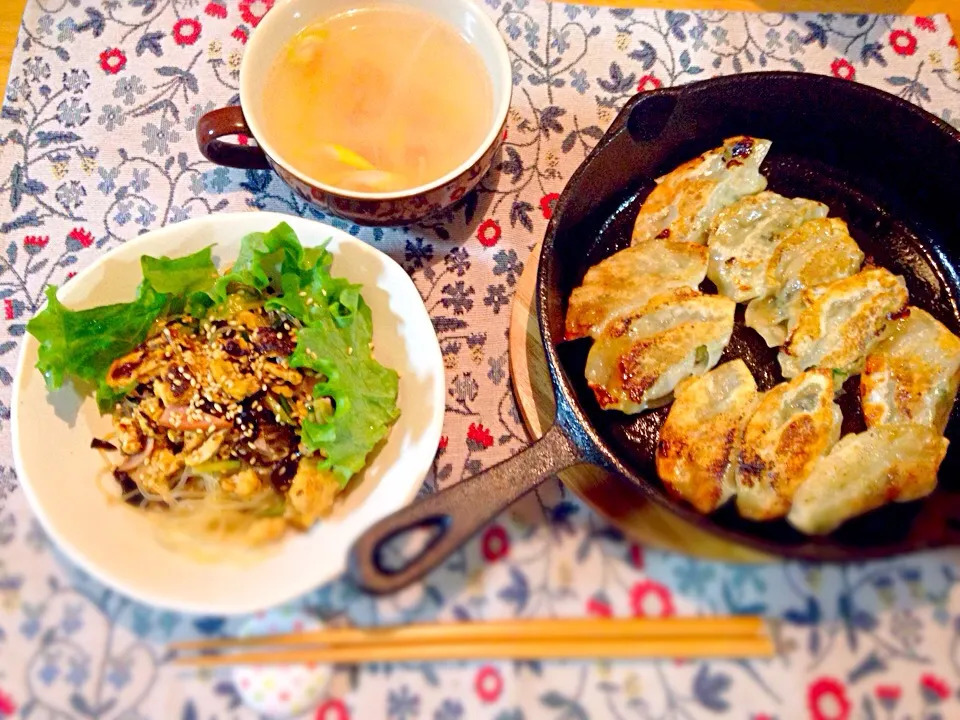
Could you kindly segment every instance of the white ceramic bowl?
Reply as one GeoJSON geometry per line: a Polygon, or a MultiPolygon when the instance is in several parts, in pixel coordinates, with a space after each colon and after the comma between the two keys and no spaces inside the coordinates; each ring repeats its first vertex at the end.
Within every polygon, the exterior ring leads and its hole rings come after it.
{"type": "MultiPolygon", "coordinates": [[[[90,448],[91,439],[110,430],[110,418],[100,416],[92,397],[81,397],[69,384],[50,394],[35,366],[38,344],[29,334],[23,344],[13,396],[12,421],[13,452],[18,476],[31,506],[48,534],[72,561],[103,582],[139,601],[179,611],[212,614],[235,614],[256,611],[294,598],[343,573],[350,544],[370,525],[406,505],[414,497],[432,463],[440,438],[444,408],[445,377],[438,341],[418,291],[403,269],[386,255],[347,234],[323,224],[271,212],[214,215],[177,224],[141,236],[104,255],[61,289],[57,297],[72,309],[132,300],[141,278],[140,259],[143,254],[181,256],[213,243],[215,259],[221,267],[235,260],[241,238],[251,231],[265,231],[286,220],[295,230],[304,246],[315,246],[329,239],[334,258],[332,273],[363,285],[362,295],[372,309],[376,359],[400,373],[399,402],[401,414],[385,442],[333,514],[305,533],[289,533],[274,551],[249,563],[197,561],[167,548],[158,539],[155,524],[141,512],[106,497],[95,480],[104,467],[100,454],[90,448]]],[[[103,486],[117,491],[109,477],[103,486]]]]}

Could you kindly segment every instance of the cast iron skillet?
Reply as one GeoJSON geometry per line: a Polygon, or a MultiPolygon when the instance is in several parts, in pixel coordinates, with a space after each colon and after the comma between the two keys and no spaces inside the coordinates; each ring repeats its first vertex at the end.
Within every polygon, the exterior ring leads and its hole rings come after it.
{"type": "MultiPolygon", "coordinates": [[[[726,77],[639,94],[630,100],[588,158],[574,174],[559,200],[542,246],[536,299],[544,345],[557,402],[556,422],[539,442],[499,465],[394,514],[369,529],[352,548],[351,573],[360,587],[376,594],[398,590],[430,570],[507,505],[559,470],[583,462],[602,466],[691,523],[771,554],[811,560],[849,561],[960,543],[960,413],[956,407],[946,434],[953,443],[940,471],[938,490],[922,501],[888,506],[851,521],[822,539],[803,536],[784,521],[757,522],[740,519],[732,503],[706,517],[666,493],[656,474],[653,460],[659,430],[669,407],[636,416],[600,410],[582,375],[590,340],[562,341],[567,299],[590,266],[628,244],[635,214],[653,185],[652,179],[736,133],[772,139],[772,149],[763,166],[769,189],[788,196],[810,198],[829,204],[831,215],[844,219],[869,260],[905,277],[912,302],[935,316],[955,332],[960,331],[960,191],[960,133],[930,114],[893,95],[852,82],[808,74],[769,72],[726,77]],[[386,544],[416,527],[429,533],[414,558],[397,567],[387,563],[386,544]]],[[[782,380],[774,351],[742,323],[742,305],[734,335],[720,362],[739,357],[747,363],[763,391],[782,380]]],[[[855,377],[848,382],[839,401],[844,414],[843,433],[863,430],[855,377]]]]}

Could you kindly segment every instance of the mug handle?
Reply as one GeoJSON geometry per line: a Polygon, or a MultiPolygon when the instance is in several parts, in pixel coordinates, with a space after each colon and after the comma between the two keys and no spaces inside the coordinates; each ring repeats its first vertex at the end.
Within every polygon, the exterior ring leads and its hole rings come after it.
{"type": "Polygon", "coordinates": [[[241,169],[270,169],[270,165],[263,150],[259,147],[243,146],[222,141],[218,138],[229,135],[241,134],[252,135],[239,106],[229,106],[208,112],[201,117],[197,125],[196,135],[200,151],[207,159],[219,165],[241,169]]]}

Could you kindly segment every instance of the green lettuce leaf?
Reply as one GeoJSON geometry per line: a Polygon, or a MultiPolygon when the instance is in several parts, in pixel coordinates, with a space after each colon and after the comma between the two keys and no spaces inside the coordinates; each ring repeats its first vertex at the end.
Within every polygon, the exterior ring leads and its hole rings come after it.
{"type": "Polygon", "coordinates": [[[144,281],[160,293],[176,295],[188,295],[194,292],[211,290],[220,276],[212,260],[212,245],[192,254],[178,258],[142,256],[141,263],[144,281]]]}
{"type": "Polygon", "coordinates": [[[305,420],[300,438],[308,449],[322,451],[326,457],[321,467],[331,470],[343,485],[365,465],[367,456],[386,435],[399,414],[396,404],[399,378],[396,372],[381,365],[371,356],[372,324],[370,308],[358,296],[358,307],[349,324],[339,328],[332,313],[315,316],[311,325],[300,330],[296,350],[289,360],[292,367],[310,368],[324,375],[326,380],[315,385],[314,395],[333,397],[335,408],[331,417],[305,420]]]}
{"type": "Polygon", "coordinates": [[[131,351],[144,340],[155,320],[167,309],[169,297],[160,293],[147,283],[143,283],[134,302],[109,305],[78,311],[70,311],[57,299],[55,285],[46,289],[47,305],[41,312],[28,322],[26,328],[39,342],[37,367],[44,376],[47,387],[52,390],[61,387],[66,376],[96,385],[98,403],[102,409],[109,407],[117,394],[105,384],[106,373],[114,360],[131,351]]]}
{"type": "Polygon", "coordinates": [[[212,259],[212,245],[193,254],[179,258],[142,256],[141,266],[145,283],[151,286],[158,292],[169,296],[170,304],[166,312],[170,314],[177,314],[186,311],[194,315],[201,315],[205,309],[213,303],[209,295],[220,276],[212,259]]]}
{"type": "Polygon", "coordinates": [[[324,258],[310,269],[284,273],[280,280],[280,294],[266,302],[266,308],[283,310],[306,325],[321,322],[326,316],[332,316],[338,327],[346,327],[352,322],[352,318],[358,307],[361,287],[342,278],[331,277],[329,260],[330,256],[328,252],[324,258]]]}
{"type": "Polygon", "coordinates": [[[236,261],[228,272],[219,279],[210,294],[214,302],[223,302],[235,286],[245,286],[262,292],[269,287],[279,291],[283,275],[288,274],[298,275],[303,272],[308,272],[329,254],[322,248],[304,249],[291,226],[284,222],[267,232],[255,232],[244,237],[236,261]]]}

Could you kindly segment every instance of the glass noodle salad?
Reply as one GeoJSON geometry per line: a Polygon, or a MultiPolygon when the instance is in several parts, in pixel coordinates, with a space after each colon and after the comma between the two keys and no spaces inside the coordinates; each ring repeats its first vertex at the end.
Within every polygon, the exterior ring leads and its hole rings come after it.
{"type": "Polygon", "coordinates": [[[398,375],[372,358],[372,313],[360,294],[360,287],[330,275],[331,254],[323,248],[303,248],[292,228],[284,222],[269,232],[245,236],[235,263],[224,275],[217,272],[209,247],[183,258],[141,257],[143,277],[135,301],[71,312],[58,301],[55,287],[47,288],[48,305],[26,327],[40,342],[37,365],[50,389],[60,388],[66,378],[95,392],[100,411],[112,415],[113,433],[92,443],[106,455],[124,501],[163,516],[164,536],[184,548],[197,549],[226,542],[246,547],[265,544],[282,537],[288,528],[307,529],[326,513],[397,418],[398,375]]]}

